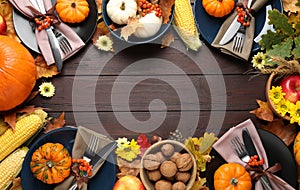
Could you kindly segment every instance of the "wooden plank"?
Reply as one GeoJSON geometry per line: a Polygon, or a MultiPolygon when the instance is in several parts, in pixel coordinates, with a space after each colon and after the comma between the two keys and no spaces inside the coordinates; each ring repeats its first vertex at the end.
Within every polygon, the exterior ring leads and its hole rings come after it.
{"type": "Polygon", "coordinates": [[[191,75],[189,76],[183,75],[167,76],[102,76],[98,77],[94,76],[70,76],[54,78],[52,83],[57,87],[55,96],[50,99],[46,99],[39,96],[32,102],[36,105],[59,111],[113,111],[147,111],[150,109],[154,111],[171,110],[175,111],[182,110],[243,110],[250,110],[256,108],[256,99],[265,100],[264,90],[266,79],[265,77],[260,77],[249,80],[249,76],[245,75],[209,75],[205,76],[201,75],[191,75]]]}

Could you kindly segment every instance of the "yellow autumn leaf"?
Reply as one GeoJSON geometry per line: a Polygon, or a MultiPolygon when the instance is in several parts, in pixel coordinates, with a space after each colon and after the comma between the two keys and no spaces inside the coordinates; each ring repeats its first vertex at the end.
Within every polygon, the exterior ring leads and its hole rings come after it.
{"type": "Polygon", "coordinates": [[[289,12],[298,12],[300,9],[300,7],[298,6],[296,6],[296,2],[297,4],[298,0],[282,0],[283,7],[284,11],[289,12]]]}
{"type": "Polygon", "coordinates": [[[38,55],[35,59],[36,68],[37,72],[37,77],[38,79],[43,77],[46,78],[50,78],[59,73],[57,70],[56,66],[54,64],[49,66],[46,63],[43,57],[44,56],[38,55]]]}
{"type": "Polygon", "coordinates": [[[203,154],[209,154],[210,150],[211,152],[212,145],[216,142],[218,138],[216,137],[215,137],[214,133],[209,133],[205,132],[203,137],[200,137],[199,139],[201,143],[200,146],[199,152],[203,154]]]}

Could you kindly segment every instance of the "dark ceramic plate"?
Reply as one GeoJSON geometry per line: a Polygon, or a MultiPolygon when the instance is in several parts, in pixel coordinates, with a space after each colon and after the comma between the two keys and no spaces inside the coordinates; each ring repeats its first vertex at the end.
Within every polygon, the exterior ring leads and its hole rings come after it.
{"type": "MultiPolygon", "coordinates": [[[[34,51],[38,53],[40,53],[36,40],[34,31],[33,30],[29,20],[19,12],[15,9],[14,8],[13,15],[13,21],[16,32],[19,37],[24,44],[29,48],[34,51]]],[[[89,4],[90,10],[90,12],[87,18],[82,22],[78,24],[70,25],[69,25],[78,35],[82,40],[85,43],[87,43],[96,29],[98,16],[98,11],[97,6],[95,0],[87,0],[89,4]]],[[[57,1],[53,0],[52,0],[53,5],[57,1]]]]}
{"type": "MultiPolygon", "coordinates": [[[[202,5],[202,0],[196,0],[193,8],[194,10],[194,14],[198,29],[200,33],[203,38],[207,43],[211,44],[216,36],[221,26],[226,19],[228,17],[218,18],[214,17],[207,14],[202,5]]],[[[265,22],[266,9],[264,5],[255,15],[255,25],[256,23],[255,29],[255,33],[254,38],[259,34],[262,29],[265,22]]],[[[267,5],[271,5],[273,9],[278,9],[281,13],[282,11],[282,1],[280,0],[270,0],[265,4],[267,5]]],[[[253,48],[253,52],[259,50],[260,46],[256,43],[254,41],[253,48]]]]}
{"type": "MultiPolygon", "coordinates": [[[[275,174],[288,183],[296,189],[297,185],[297,173],[296,164],[293,155],[283,141],[273,134],[262,129],[258,129],[258,132],[265,150],[268,158],[269,166],[273,166],[276,163],[280,163],[283,169],[275,173],[275,174]]],[[[213,149],[211,153],[215,157],[211,162],[207,164],[207,181],[209,189],[213,190],[214,188],[213,182],[214,177],[214,173],[218,167],[227,162],[213,149]]]]}
{"type": "MultiPolygon", "coordinates": [[[[133,44],[143,44],[152,42],[159,38],[163,36],[163,35],[169,28],[170,27],[174,17],[174,9],[173,7],[172,13],[170,17],[169,21],[167,24],[163,24],[158,32],[154,35],[148,38],[139,38],[132,36],[134,35],[129,36],[128,41],[126,41],[127,42],[133,44]]],[[[113,23],[112,21],[107,14],[106,7],[107,4],[109,0],[102,0],[102,14],[104,22],[106,25],[107,26],[111,25],[113,23]]],[[[113,36],[125,42],[125,41],[120,34],[121,30],[119,29],[114,31],[109,28],[111,27],[108,27],[113,36]]]]}
{"type": "MultiPolygon", "coordinates": [[[[32,173],[30,169],[30,161],[33,153],[37,148],[45,143],[49,142],[58,143],[56,142],[63,144],[68,150],[71,154],[77,130],[76,128],[65,127],[63,128],[57,129],[45,134],[42,136],[32,144],[24,160],[21,172],[22,186],[23,190],[50,190],[54,189],[55,185],[48,185],[43,183],[35,178],[32,173]]],[[[89,182],[88,186],[88,190],[99,190],[99,187],[104,187],[108,189],[112,189],[115,182],[116,174],[115,158],[112,152],[108,157],[107,161],[103,165],[100,170],[89,182]]]]}

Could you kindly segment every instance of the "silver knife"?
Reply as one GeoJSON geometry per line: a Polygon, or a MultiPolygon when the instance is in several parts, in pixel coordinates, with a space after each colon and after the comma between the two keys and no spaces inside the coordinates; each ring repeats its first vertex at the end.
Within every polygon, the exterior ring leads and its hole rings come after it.
{"type": "MultiPolygon", "coordinates": [[[[246,149],[250,157],[251,156],[258,155],[257,151],[251,137],[249,132],[247,128],[243,128],[242,132],[242,136],[244,143],[246,149]]],[[[272,188],[268,178],[266,177],[268,176],[263,175],[260,179],[262,185],[265,190],[272,190],[272,188]]]]}
{"type": "MultiPolygon", "coordinates": [[[[48,38],[52,53],[56,66],[57,66],[57,70],[60,72],[62,68],[63,64],[62,58],[59,46],[59,43],[53,31],[51,26],[45,29],[47,33],[48,38]]],[[[43,0],[30,0],[30,1],[36,9],[40,11],[42,14],[46,14],[46,12],[43,0]]]]}
{"type": "MultiPolygon", "coordinates": [[[[219,45],[224,45],[230,41],[236,34],[239,29],[239,28],[241,25],[241,23],[237,21],[238,17],[239,16],[236,16],[230,25],[221,39],[219,43],[219,45]]],[[[250,7],[251,7],[252,1],[253,0],[249,0],[247,6],[250,7]]]]}
{"type": "Polygon", "coordinates": [[[270,30],[274,32],[275,30],[273,26],[274,25],[269,24],[269,20],[268,15],[269,17],[268,11],[271,10],[272,10],[272,6],[271,5],[267,5],[266,8],[266,13],[265,22],[263,27],[259,34],[254,38],[254,42],[258,43],[261,39],[261,37],[262,35],[267,33],[268,30],[270,30]]]}

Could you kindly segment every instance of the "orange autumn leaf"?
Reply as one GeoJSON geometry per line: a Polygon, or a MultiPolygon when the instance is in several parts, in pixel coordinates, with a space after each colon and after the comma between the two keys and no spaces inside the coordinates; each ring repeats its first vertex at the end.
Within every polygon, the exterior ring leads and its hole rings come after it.
{"type": "Polygon", "coordinates": [[[283,119],[281,118],[279,119],[275,119],[269,123],[268,124],[268,125],[261,127],[264,129],[276,135],[277,136],[288,146],[292,144],[297,134],[297,130],[295,126],[291,124],[285,125],[283,119]]]}
{"type": "Polygon", "coordinates": [[[13,184],[11,188],[8,190],[22,190],[21,178],[20,177],[16,177],[18,178],[13,179],[12,184],[13,184]]]}
{"type": "Polygon", "coordinates": [[[57,68],[54,64],[49,66],[46,63],[43,57],[44,56],[38,55],[35,59],[36,68],[37,72],[37,79],[44,77],[47,78],[52,77],[58,74],[57,68]]]}
{"type": "Polygon", "coordinates": [[[296,3],[299,1],[297,0],[282,0],[283,8],[285,12],[298,12],[300,9],[300,7],[295,5],[297,4],[296,3]]]}
{"type": "Polygon", "coordinates": [[[163,34],[161,48],[169,47],[170,46],[173,41],[174,43],[174,35],[172,33],[168,33],[164,35],[163,34]]]}
{"type": "Polygon", "coordinates": [[[42,109],[41,107],[29,106],[23,106],[25,107],[17,108],[16,108],[8,112],[4,113],[4,121],[14,130],[16,125],[17,119],[17,114],[24,114],[22,113],[28,114],[33,113],[35,110],[42,109]]]}
{"type": "Polygon", "coordinates": [[[58,128],[62,128],[65,124],[65,113],[63,112],[59,117],[54,119],[53,123],[50,121],[48,121],[46,126],[45,129],[44,133],[47,133],[53,130],[58,128]]]}
{"type": "Polygon", "coordinates": [[[121,158],[117,157],[117,161],[120,172],[121,173],[117,173],[117,177],[120,178],[124,176],[129,175],[137,176],[139,173],[140,164],[140,160],[138,160],[138,159],[131,162],[129,162],[121,158]]]}
{"type": "Polygon", "coordinates": [[[175,0],[160,0],[159,3],[160,6],[162,10],[163,23],[165,24],[169,22],[169,18],[172,12],[172,8],[175,2],[175,0]]]}
{"type": "Polygon", "coordinates": [[[93,43],[95,46],[97,39],[100,37],[98,36],[106,35],[110,32],[108,28],[106,26],[104,22],[103,21],[99,23],[98,24],[96,30],[93,35],[92,38],[93,43]]]}
{"type": "Polygon", "coordinates": [[[21,42],[17,35],[16,34],[13,23],[13,16],[12,18],[13,7],[9,2],[8,0],[0,0],[0,15],[2,15],[6,21],[7,27],[6,35],[13,39],[14,39],[19,42],[21,42]]]}
{"type": "Polygon", "coordinates": [[[274,116],[274,115],[272,111],[269,107],[268,103],[260,100],[257,100],[257,102],[259,106],[260,107],[254,110],[250,111],[250,113],[254,114],[260,119],[271,122],[272,120],[273,122],[274,116]]]}
{"type": "Polygon", "coordinates": [[[96,2],[98,9],[98,14],[101,14],[102,12],[102,0],[96,0],[96,2]]]}

